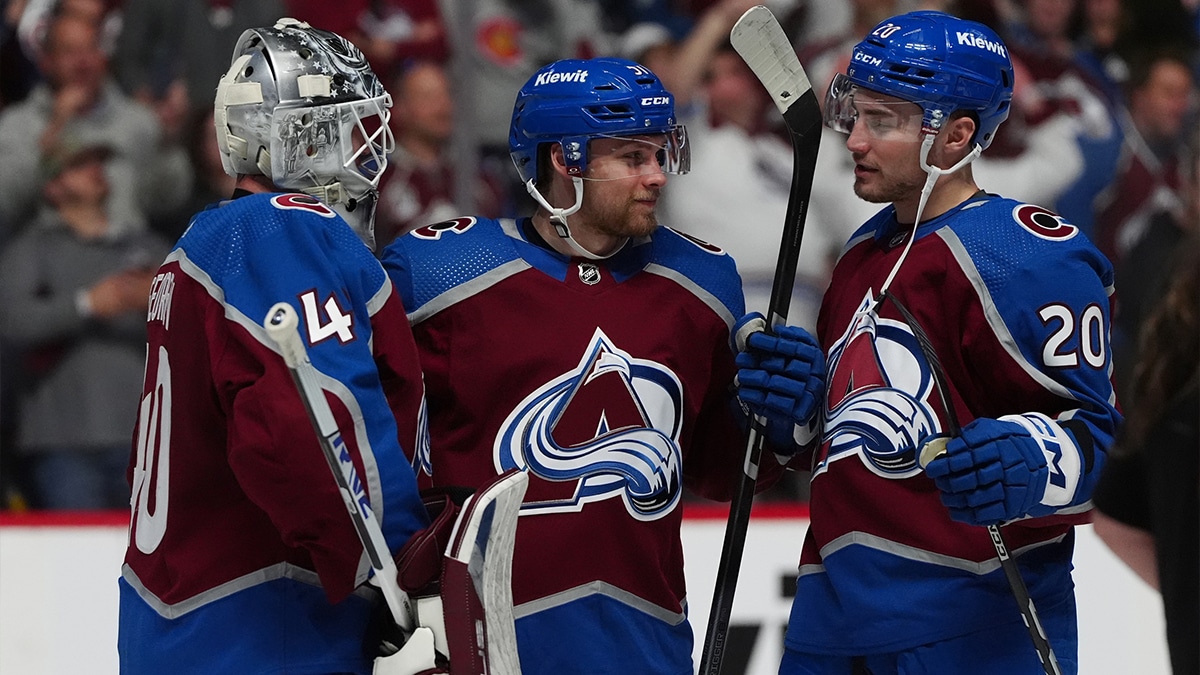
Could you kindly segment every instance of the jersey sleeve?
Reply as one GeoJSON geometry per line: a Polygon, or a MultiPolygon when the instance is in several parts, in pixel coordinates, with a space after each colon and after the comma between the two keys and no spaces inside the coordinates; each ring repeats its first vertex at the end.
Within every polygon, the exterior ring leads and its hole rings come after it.
{"type": "Polygon", "coordinates": [[[290,372],[260,325],[273,303],[289,302],[299,314],[301,335],[356,469],[393,552],[426,522],[412,471],[401,443],[400,425],[414,435],[420,400],[420,376],[407,323],[381,266],[346,224],[320,203],[278,196],[254,196],[253,209],[215,231],[238,234],[234,237],[193,238],[185,248],[223,295],[222,316],[209,316],[206,331],[221,338],[209,342],[216,393],[228,414],[228,464],[245,493],[268,516],[288,545],[310,558],[331,601],[342,598],[365,579],[364,553],[290,372]],[[399,408],[392,410],[385,384],[390,386],[399,408]],[[379,363],[388,363],[386,383],[382,378],[379,363]]]}
{"type": "MultiPolygon", "coordinates": [[[[1044,503],[1062,510],[1085,505],[1090,499],[1121,419],[1111,381],[1112,357],[1110,348],[1112,280],[1111,266],[1077,230],[1046,211],[1022,205],[1013,208],[1012,217],[1023,227],[1000,230],[992,221],[980,221],[993,228],[985,246],[981,230],[942,234],[971,279],[985,321],[965,327],[963,343],[977,369],[991,363],[1000,373],[1001,387],[975,389],[973,408],[986,417],[1005,417],[1023,426],[1045,451],[1050,469],[1050,483],[1044,503]],[[1013,368],[1011,375],[1003,375],[1004,368],[1013,368]]],[[[997,382],[994,372],[982,381],[997,382]]]]}

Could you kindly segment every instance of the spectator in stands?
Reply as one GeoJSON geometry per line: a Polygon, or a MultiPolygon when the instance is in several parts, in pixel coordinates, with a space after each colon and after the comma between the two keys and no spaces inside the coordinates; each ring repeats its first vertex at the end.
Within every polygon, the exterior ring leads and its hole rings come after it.
{"type": "Polygon", "coordinates": [[[1128,114],[1126,118],[1126,141],[1122,149],[1121,174],[1099,204],[1097,242],[1113,262],[1120,288],[1113,324],[1114,378],[1119,393],[1131,386],[1131,372],[1137,359],[1137,338],[1146,315],[1162,295],[1167,282],[1165,264],[1183,237],[1188,221],[1188,191],[1195,188],[1187,176],[1200,149],[1196,136],[1196,108],[1188,102],[1195,99],[1197,88],[1182,53],[1167,50],[1145,59],[1132,61],[1128,114]]]}
{"type": "MultiPolygon", "coordinates": [[[[388,88],[393,97],[391,123],[397,145],[389,160],[389,167],[380,186],[380,201],[375,220],[376,250],[380,251],[395,238],[417,227],[436,223],[473,212],[461,207],[458,202],[456,168],[449,153],[449,147],[456,129],[456,110],[444,65],[431,61],[415,61],[399,73],[388,88]]],[[[483,166],[472,186],[476,214],[482,217],[500,217],[504,202],[503,179],[487,174],[483,166]]]]}
{"type": "MultiPolygon", "coordinates": [[[[1094,200],[1111,183],[1115,175],[1122,136],[1115,105],[1105,94],[1104,83],[1098,80],[1077,60],[1076,43],[1080,22],[1075,0],[1020,0],[1015,4],[1019,12],[1006,20],[1001,32],[1018,73],[1028,74],[1028,86],[1033,96],[1008,125],[1016,127],[1024,126],[1024,135],[1062,113],[1075,117],[1079,125],[1074,140],[1083,159],[1078,174],[1073,176],[1057,200],[1047,205],[1090,236],[1094,230],[1094,200]]],[[[997,154],[1004,154],[1007,139],[999,138],[997,154]]]]}
{"type": "Polygon", "coordinates": [[[110,209],[110,189],[104,165],[113,149],[66,135],[45,153],[38,176],[45,180],[38,217],[0,255],[0,339],[23,351],[16,444],[31,479],[32,506],[56,509],[121,508],[129,503],[125,475],[145,356],[145,315],[153,270],[169,249],[167,243],[110,209]]]}
{"type": "Polygon", "coordinates": [[[413,59],[443,61],[449,57],[448,36],[437,0],[345,0],[334,3],[323,0],[284,0],[289,15],[323,29],[339,34],[360,48],[370,63],[374,72],[383,81],[391,81],[402,70],[406,61],[413,59]]]}
{"type": "Polygon", "coordinates": [[[1128,85],[1128,115],[1124,120],[1124,135],[1117,178],[1097,203],[1095,239],[1098,246],[1119,268],[1120,261],[1145,231],[1148,218],[1155,212],[1164,209],[1180,211],[1184,204],[1182,195],[1187,123],[1195,120],[1194,99],[1198,90],[1190,69],[1189,56],[1180,51],[1166,49],[1153,51],[1134,61],[1128,85]]]}
{"type": "Polygon", "coordinates": [[[514,179],[508,145],[513,96],[540,67],[563,58],[586,58],[613,53],[617,37],[604,30],[600,0],[480,0],[474,3],[451,3],[442,6],[447,26],[458,26],[462,34],[455,34],[454,94],[463,104],[455,145],[456,162],[472,165],[483,162],[490,173],[506,177],[506,215],[526,213],[535,204],[520,181],[514,179]],[[466,16],[457,15],[459,8],[468,11],[466,16]]]}
{"type": "Polygon", "coordinates": [[[181,207],[172,212],[151,220],[151,228],[173,242],[183,234],[192,216],[214,203],[231,198],[236,180],[225,172],[214,131],[214,111],[211,106],[194,115],[185,137],[188,142],[187,148],[195,176],[190,194],[181,207]]]}
{"type": "Polygon", "coordinates": [[[268,25],[286,14],[284,0],[124,0],[122,29],[113,59],[114,74],[126,92],[173,120],[178,131],[192,116],[212,107],[212,96],[220,77],[229,67],[229,55],[242,30],[253,26],[268,25]]]}
{"type": "Polygon", "coordinates": [[[109,76],[107,58],[101,48],[99,25],[74,12],[53,14],[46,30],[43,56],[39,65],[45,78],[24,101],[0,111],[0,220],[13,228],[32,219],[38,200],[39,165],[49,148],[56,146],[66,134],[110,147],[114,154],[107,166],[111,189],[110,206],[124,220],[135,220],[174,209],[186,197],[193,174],[185,152],[176,140],[165,137],[155,112],[127,97],[109,76]]]}

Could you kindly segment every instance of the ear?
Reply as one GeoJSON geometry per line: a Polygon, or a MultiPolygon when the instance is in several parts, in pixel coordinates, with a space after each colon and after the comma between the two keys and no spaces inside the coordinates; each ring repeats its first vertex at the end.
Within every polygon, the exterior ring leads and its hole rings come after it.
{"type": "Polygon", "coordinates": [[[966,155],[972,148],[972,140],[977,129],[975,121],[967,114],[950,120],[941,134],[944,139],[946,152],[955,155],[966,155]]]}
{"type": "Polygon", "coordinates": [[[567,174],[564,151],[561,144],[555,143],[550,146],[550,160],[555,172],[560,175],[566,176],[567,174]]]}

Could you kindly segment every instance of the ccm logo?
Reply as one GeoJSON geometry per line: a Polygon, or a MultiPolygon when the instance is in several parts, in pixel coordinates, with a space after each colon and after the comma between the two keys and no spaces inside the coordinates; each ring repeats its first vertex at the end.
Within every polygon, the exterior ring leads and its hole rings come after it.
{"type": "Polygon", "coordinates": [[[671,102],[669,97],[646,97],[641,100],[641,106],[648,106],[667,105],[671,102]]]}
{"type": "Polygon", "coordinates": [[[880,58],[871,56],[861,52],[855,52],[853,56],[853,61],[862,62],[874,66],[878,66],[882,64],[882,60],[880,58]]]}

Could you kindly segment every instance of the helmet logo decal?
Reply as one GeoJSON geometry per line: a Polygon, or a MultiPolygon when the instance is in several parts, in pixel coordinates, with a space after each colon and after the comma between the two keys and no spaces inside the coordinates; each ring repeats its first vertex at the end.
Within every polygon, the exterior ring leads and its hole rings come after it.
{"type": "Polygon", "coordinates": [[[510,413],[498,432],[494,448],[494,464],[498,473],[516,467],[537,477],[537,496],[521,507],[522,515],[581,511],[586,503],[619,498],[631,517],[644,521],[657,520],[672,512],[680,500],[682,479],[681,451],[678,442],[682,421],[682,386],[674,372],[660,363],[635,358],[620,349],[598,328],[576,367],[533,391],[510,413]]]}
{"type": "Polygon", "coordinates": [[[966,45],[981,49],[1003,56],[1007,57],[1007,50],[1003,44],[988,39],[982,36],[968,32],[959,31],[956,33],[958,45],[966,45]]]}
{"type": "Polygon", "coordinates": [[[872,473],[890,479],[907,478],[921,472],[917,462],[917,449],[924,439],[940,431],[940,424],[931,403],[935,393],[933,377],[912,331],[903,321],[881,318],[868,311],[873,301],[874,291],[869,291],[844,334],[829,352],[829,374],[821,448],[814,474],[824,471],[831,462],[857,457],[872,473]]]}
{"type": "Polygon", "coordinates": [[[559,73],[552,70],[546,71],[538,74],[534,82],[534,86],[540,86],[546,84],[561,82],[571,82],[582,83],[587,80],[588,74],[587,70],[580,69],[570,73],[559,73]]]}
{"type": "Polygon", "coordinates": [[[646,106],[668,105],[672,100],[668,97],[663,96],[661,97],[646,97],[641,100],[641,105],[646,106]]]}
{"type": "Polygon", "coordinates": [[[855,51],[853,55],[853,60],[856,61],[866,63],[873,66],[878,66],[882,64],[882,59],[872,56],[860,51],[855,51]]]}

